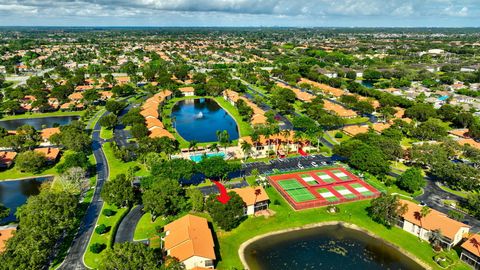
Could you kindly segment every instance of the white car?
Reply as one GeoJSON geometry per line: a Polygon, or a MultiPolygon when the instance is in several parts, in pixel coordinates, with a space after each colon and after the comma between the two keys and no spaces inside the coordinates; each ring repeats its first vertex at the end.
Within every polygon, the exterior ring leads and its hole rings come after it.
{"type": "Polygon", "coordinates": [[[297,165],[298,168],[303,169],[304,169],[303,165],[299,163],[297,165]]]}
{"type": "Polygon", "coordinates": [[[314,167],[318,167],[318,164],[315,162],[311,162],[311,165],[314,167]]]}

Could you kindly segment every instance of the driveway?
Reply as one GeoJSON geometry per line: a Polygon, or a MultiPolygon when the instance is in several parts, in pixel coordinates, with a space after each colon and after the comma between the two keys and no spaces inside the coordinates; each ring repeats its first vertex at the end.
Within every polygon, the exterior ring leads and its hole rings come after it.
{"type": "MultiPolygon", "coordinates": [[[[100,124],[97,122],[92,133],[93,142],[92,143],[93,153],[96,159],[97,181],[93,198],[81,223],[78,231],[75,237],[64,261],[58,269],[67,270],[82,269],[86,269],[83,262],[83,256],[87,248],[90,237],[94,230],[97,219],[100,214],[103,204],[103,202],[100,197],[101,190],[105,181],[109,175],[108,163],[102,149],[102,143],[100,139],[100,124]]],[[[106,111],[102,116],[107,115],[106,111]]]]}
{"type": "Polygon", "coordinates": [[[143,209],[143,205],[138,205],[131,210],[122,220],[117,230],[115,237],[115,243],[133,242],[135,229],[139,221],[143,215],[144,214],[143,209]]]}

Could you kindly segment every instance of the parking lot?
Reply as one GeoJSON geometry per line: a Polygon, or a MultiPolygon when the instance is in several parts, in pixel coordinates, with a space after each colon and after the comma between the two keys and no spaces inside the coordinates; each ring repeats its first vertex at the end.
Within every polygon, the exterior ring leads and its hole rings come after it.
{"type": "Polygon", "coordinates": [[[290,171],[306,169],[311,168],[316,168],[322,166],[332,165],[341,159],[334,157],[327,157],[320,155],[311,155],[307,156],[303,156],[270,160],[268,163],[261,162],[257,162],[249,163],[242,164],[243,174],[246,175],[250,175],[253,169],[257,169],[261,174],[265,174],[267,175],[280,172],[286,172],[290,171]]]}

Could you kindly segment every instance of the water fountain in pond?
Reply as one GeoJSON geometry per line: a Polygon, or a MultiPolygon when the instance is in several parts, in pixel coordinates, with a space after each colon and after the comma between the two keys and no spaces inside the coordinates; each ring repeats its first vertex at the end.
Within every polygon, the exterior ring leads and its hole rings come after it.
{"type": "Polygon", "coordinates": [[[195,118],[198,119],[203,118],[203,116],[204,116],[202,112],[199,112],[196,116],[195,114],[195,118]]]}

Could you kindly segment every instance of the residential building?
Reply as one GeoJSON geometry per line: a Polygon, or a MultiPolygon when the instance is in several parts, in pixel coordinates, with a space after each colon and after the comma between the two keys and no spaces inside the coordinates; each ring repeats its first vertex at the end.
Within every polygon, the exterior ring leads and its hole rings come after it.
{"type": "Polygon", "coordinates": [[[17,154],[16,152],[10,151],[1,151],[0,154],[0,168],[8,168],[12,165],[17,154]]]}
{"type": "Polygon", "coordinates": [[[259,211],[268,209],[269,199],[268,195],[265,190],[261,187],[255,187],[255,188],[248,186],[248,187],[232,189],[231,191],[233,191],[239,195],[245,203],[244,212],[245,215],[253,215],[259,211]]]}
{"type": "Polygon", "coordinates": [[[51,127],[53,128],[46,128],[42,130],[41,130],[40,134],[42,139],[44,142],[48,142],[50,138],[52,135],[60,133],[60,128],[56,127],[51,127]]]}
{"type": "Polygon", "coordinates": [[[480,269],[480,236],[479,234],[475,234],[470,237],[461,245],[462,251],[460,258],[463,261],[472,267],[473,269],[478,270],[480,269]]]}
{"type": "Polygon", "coordinates": [[[401,203],[407,205],[407,212],[401,216],[397,225],[404,230],[424,240],[429,241],[433,231],[439,230],[442,236],[441,245],[447,248],[450,248],[458,244],[470,230],[470,226],[450,218],[445,214],[433,209],[424,217],[421,216],[422,206],[419,205],[410,201],[401,200],[401,203]]]}
{"type": "Polygon", "coordinates": [[[60,155],[60,150],[59,148],[49,147],[46,147],[42,148],[38,148],[34,149],[34,152],[44,154],[47,160],[47,163],[52,164],[56,163],[57,162],[60,155]]]}
{"type": "Polygon", "coordinates": [[[192,87],[184,87],[177,89],[185,96],[194,96],[195,94],[195,89],[192,87]]]}
{"type": "Polygon", "coordinates": [[[165,234],[164,241],[164,248],[167,254],[168,255],[176,258],[185,265],[186,269],[193,269],[196,267],[201,267],[209,269],[214,269],[214,262],[216,258],[214,248],[214,243],[211,230],[209,228],[207,219],[189,214],[175,221],[165,225],[164,230],[165,234]]]}

